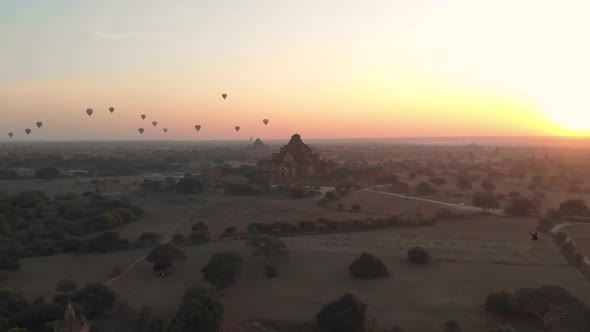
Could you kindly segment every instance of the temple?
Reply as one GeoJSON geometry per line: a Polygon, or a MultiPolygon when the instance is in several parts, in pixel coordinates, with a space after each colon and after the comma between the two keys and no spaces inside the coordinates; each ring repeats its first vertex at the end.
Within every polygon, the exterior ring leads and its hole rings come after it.
{"type": "Polygon", "coordinates": [[[313,153],[310,147],[303,142],[299,134],[294,134],[291,138],[288,144],[282,147],[278,153],[274,153],[270,160],[262,160],[257,163],[258,168],[271,183],[304,183],[312,177],[322,176],[332,171],[335,167],[335,163],[321,159],[318,153],[313,153]]]}
{"type": "Polygon", "coordinates": [[[90,332],[90,324],[83,315],[81,319],[77,318],[75,311],[69,302],[64,315],[63,321],[56,321],[54,328],[54,332],[90,332]]]}

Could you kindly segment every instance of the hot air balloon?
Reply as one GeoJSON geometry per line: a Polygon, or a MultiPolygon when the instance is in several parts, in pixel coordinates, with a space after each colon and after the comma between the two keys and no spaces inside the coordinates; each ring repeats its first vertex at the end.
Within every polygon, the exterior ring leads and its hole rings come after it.
{"type": "Polygon", "coordinates": [[[268,119],[264,119],[263,122],[265,126],[269,123],[269,120],[268,119]]]}
{"type": "Polygon", "coordinates": [[[144,128],[139,128],[138,131],[141,135],[142,134],[144,133],[144,128]]]}
{"type": "Polygon", "coordinates": [[[11,139],[14,135],[13,132],[9,132],[8,135],[11,139]]]}
{"type": "Polygon", "coordinates": [[[198,131],[200,131],[201,127],[201,125],[195,125],[195,129],[198,131]]]}
{"type": "Polygon", "coordinates": [[[164,133],[167,133],[168,131],[168,129],[167,128],[163,128],[164,133]]]}
{"type": "Polygon", "coordinates": [[[25,128],[25,132],[28,136],[32,131],[32,130],[28,128],[26,130],[25,128]]]}
{"type": "Polygon", "coordinates": [[[93,114],[93,110],[92,108],[88,108],[86,111],[86,113],[89,115],[87,116],[91,116],[93,114]]]}
{"type": "Polygon", "coordinates": [[[145,120],[146,116],[145,114],[141,114],[142,121],[143,120],[145,120]]]}
{"type": "Polygon", "coordinates": [[[240,129],[240,126],[236,126],[234,127],[236,131],[237,133],[240,129]]]}
{"type": "Polygon", "coordinates": [[[225,93],[223,93],[222,96],[223,99],[226,99],[227,98],[227,94],[225,93]]]}
{"type": "Polygon", "coordinates": [[[115,108],[113,107],[109,107],[109,112],[112,114],[115,110],[115,108]]]}
{"type": "Polygon", "coordinates": [[[41,122],[36,122],[36,126],[39,128],[41,128],[43,125],[43,123],[41,122]]]}
{"type": "Polygon", "coordinates": [[[156,127],[158,123],[157,121],[153,121],[152,124],[155,128],[156,127]]]}

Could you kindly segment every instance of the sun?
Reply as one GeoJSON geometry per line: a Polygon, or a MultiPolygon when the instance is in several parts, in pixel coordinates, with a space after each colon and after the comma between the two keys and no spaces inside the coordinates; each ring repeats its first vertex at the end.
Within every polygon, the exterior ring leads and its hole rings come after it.
{"type": "Polygon", "coordinates": [[[544,103],[544,109],[553,123],[566,135],[586,135],[590,134],[590,100],[583,98],[572,98],[572,96],[567,96],[570,98],[551,98],[544,103]]]}

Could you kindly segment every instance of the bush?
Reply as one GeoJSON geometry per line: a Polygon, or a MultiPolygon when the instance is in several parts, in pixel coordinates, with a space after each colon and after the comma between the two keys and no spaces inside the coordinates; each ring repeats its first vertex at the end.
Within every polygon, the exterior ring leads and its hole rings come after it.
{"type": "Polygon", "coordinates": [[[117,297],[115,293],[102,283],[90,283],[81,289],[75,292],[72,296],[73,303],[74,302],[81,305],[83,309],[84,314],[90,317],[96,317],[102,315],[107,310],[113,307],[114,304],[117,297]]]}
{"type": "Polygon", "coordinates": [[[222,289],[231,285],[242,273],[242,261],[241,257],[234,253],[217,253],[219,254],[214,254],[207,264],[201,270],[205,280],[218,289],[222,289]]]}
{"type": "Polygon", "coordinates": [[[490,330],[490,332],[517,332],[519,331],[509,325],[502,325],[504,326],[499,326],[490,330]]]}
{"type": "Polygon", "coordinates": [[[492,312],[492,313],[500,315],[505,315],[509,314],[513,310],[511,305],[512,295],[506,292],[499,292],[495,293],[492,293],[487,296],[484,306],[486,311],[492,312]]]}
{"type": "Polygon", "coordinates": [[[420,182],[416,187],[416,193],[418,193],[420,195],[431,195],[437,192],[436,191],[428,182],[420,182]]]}
{"type": "Polygon", "coordinates": [[[375,321],[370,311],[369,306],[360,300],[354,294],[347,294],[336,301],[328,304],[317,314],[316,319],[319,329],[324,332],[370,332],[375,331],[375,321]]]}
{"type": "Polygon", "coordinates": [[[392,192],[403,194],[407,194],[410,192],[410,188],[408,184],[408,183],[397,181],[399,182],[394,182],[390,187],[392,192]]]}
{"type": "Polygon", "coordinates": [[[179,308],[176,319],[179,332],[197,331],[202,332],[215,332],[219,331],[223,321],[224,310],[221,296],[213,287],[200,287],[196,288],[190,288],[186,291],[179,308]]]}
{"type": "Polygon", "coordinates": [[[427,264],[430,260],[430,255],[424,248],[420,247],[416,247],[409,250],[408,249],[407,256],[407,260],[412,263],[416,264],[421,265],[427,264]]]}
{"type": "Polygon", "coordinates": [[[351,207],[351,211],[353,212],[357,212],[357,213],[361,211],[362,208],[360,204],[353,204],[351,207]]]}
{"type": "Polygon", "coordinates": [[[459,332],[463,331],[461,325],[457,322],[453,320],[448,320],[443,326],[443,332],[459,332]]]}
{"type": "Polygon", "coordinates": [[[271,278],[276,278],[278,275],[278,270],[273,266],[269,264],[265,265],[265,273],[266,277],[271,278]]]}
{"type": "Polygon", "coordinates": [[[360,257],[351,264],[349,268],[351,274],[355,277],[363,279],[371,279],[390,276],[388,270],[385,264],[381,260],[370,254],[363,252],[360,257]]]}
{"type": "Polygon", "coordinates": [[[19,257],[12,255],[4,253],[5,254],[0,254],[0,270],[8,270],[15,271],[19,269],[20,269],[20,261],[19,257]]]}
{"type": "Polygon", "coordinates": [[[49,167],[47,168],[39,169],[35,171],[35,177],[41,179],[53,179],[61,177],[62,175],[58,169],[54,167],[49,167]]]}
{"type": "Polygon", "coordinates": [[[590,211],[586,204],[584,200],[567,200],[560,204],[558,212],[560,216],[588,216],[590,213],[590,211]]]}

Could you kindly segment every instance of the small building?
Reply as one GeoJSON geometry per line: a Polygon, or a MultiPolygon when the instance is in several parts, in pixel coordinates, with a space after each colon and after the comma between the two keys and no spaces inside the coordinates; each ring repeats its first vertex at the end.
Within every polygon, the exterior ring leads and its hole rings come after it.
{"type": "Polygon", "coordinates": [[[335,169],[336,165],[334,162],[321,159],[319,153],[313,153],[310,147],[303,142],[299,134],[294,134],[288,143],[282,147],[278,153],[274,153],[270,160],[262,160],[257,163],[258,168],[271,183],[304,183],[312,177],[320,177],[327,174],[335,169]]]}

